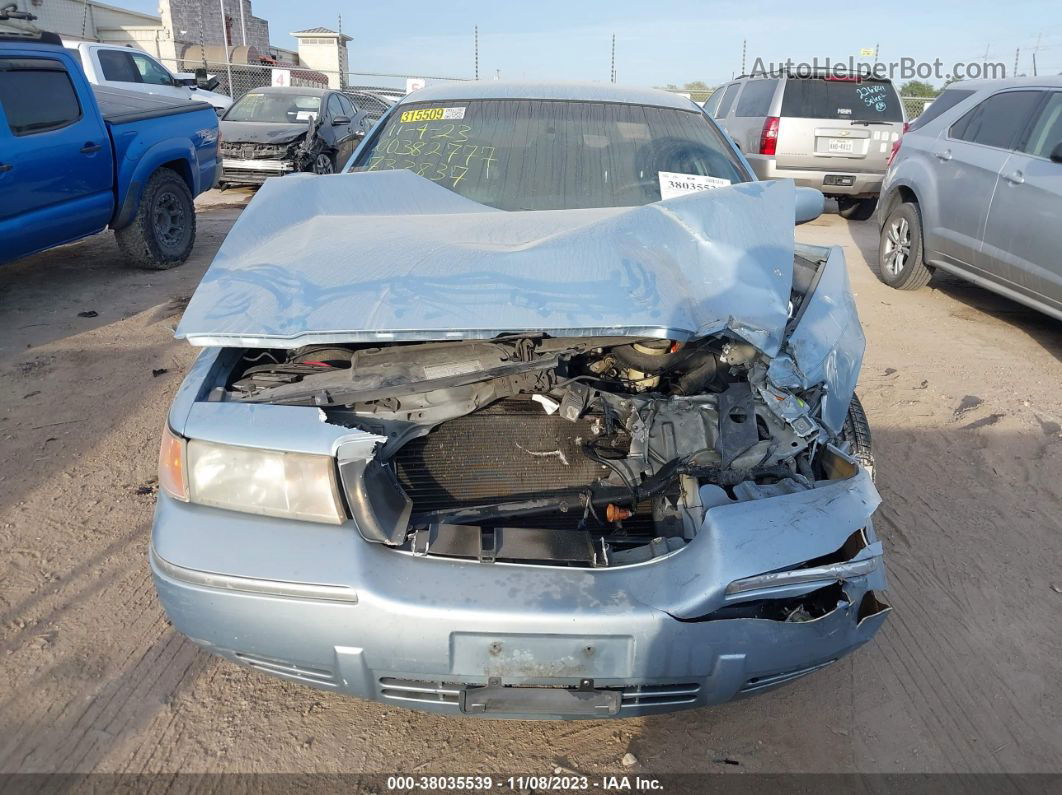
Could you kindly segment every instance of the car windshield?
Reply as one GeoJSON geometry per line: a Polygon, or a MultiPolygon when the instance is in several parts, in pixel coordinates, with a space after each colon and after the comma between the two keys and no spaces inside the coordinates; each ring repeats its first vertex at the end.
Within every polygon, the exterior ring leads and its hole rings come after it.
{"type": "Polygon", "coordinates": [[[503,210],[540,210],[635,206],[656,201],[676,190],[668,179],[702,188],[747,181],[749,177],[721,135],[700,111],[629,104],[539,100],[476,100],[404,104],[392,114],[359,156],[354,170],[408,169],[477,202],[503,210]]]}
{"type": "Polygon", "coordinates": [[[234,104],[225,116],[225,121],[244,121],[274,123],[300,123],[315,119],[320,110],[321,97],[313,95],[249,93],[234,104]]]}
{"type": "Polygon", "coordinates": [[[848,120],[865,122],[870,121],[903,122],[902,106],[891,82],[885,81],[856,79],[792,78],[786,81],[781,111],[782,117],[848,120]]]}

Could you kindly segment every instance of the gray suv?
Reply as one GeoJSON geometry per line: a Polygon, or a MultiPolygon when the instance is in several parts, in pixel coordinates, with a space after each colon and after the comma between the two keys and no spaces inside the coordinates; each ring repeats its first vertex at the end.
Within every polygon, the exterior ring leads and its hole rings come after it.
{"type": "Polygon", "coordinates": [[[740,78],[713,92],[704,109],[726,130],[746,156],[759,179],[790,178],[801,186],[812,187],[837,200],[841,216],[853,220],[868,220],[873,214],[891,149],[903,133],[905,121],[904,108],[891,81],[853,75],[840,77],[824,72],[805,76],[785,73],[740,78]]]}
{"type": "Polygon", "coordinates": [[[993,81],[964,81],[947,90],[911,125],[886,176],[879,211],[881,230],[878,271],[883,282],[899,289],[913,289],[927,285],[934,268],[940,268],[1062,320],[1062,230],[1058,222],[1062,215],[1062,76],[993,81]]]}

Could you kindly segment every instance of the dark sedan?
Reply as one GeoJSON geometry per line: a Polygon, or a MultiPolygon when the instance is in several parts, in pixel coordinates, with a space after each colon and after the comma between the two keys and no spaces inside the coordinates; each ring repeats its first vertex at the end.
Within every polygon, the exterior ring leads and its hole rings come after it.
{"type": "Polygon", "coordinates": [[[302,87],[263,87],[246,94],[227,111],[221,122],[223,167],[220,182],[222,186],[242,184],[260,184],[268,178],[294,172],[333,173],[348,159],[359,142],[372,125],[372,119],[341,91],[302,87]]]}

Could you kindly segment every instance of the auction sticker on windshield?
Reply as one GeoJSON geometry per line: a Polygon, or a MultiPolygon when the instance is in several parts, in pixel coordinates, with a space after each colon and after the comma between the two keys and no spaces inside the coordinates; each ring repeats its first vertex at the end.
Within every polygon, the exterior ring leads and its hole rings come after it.
{"type": "Polygon", "coordinates": [[[724,178],[691,174],[666,172],[660,171],[658,175],[661,195],[661,199],[665,200],[690,193],[731,185],[731,181],[724,178]]]}
{"type": "Polygon", "coordinates": [[[466,107],[449,107],[441,108],[425,108],[401,112],[400,121],[404,123],[427,121],[450,120],[460,120],[464,119],[466,107]]]}

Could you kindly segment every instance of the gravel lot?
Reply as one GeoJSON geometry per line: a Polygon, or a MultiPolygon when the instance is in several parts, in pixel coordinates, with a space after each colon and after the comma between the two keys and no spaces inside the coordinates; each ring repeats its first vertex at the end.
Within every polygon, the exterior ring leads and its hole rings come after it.
{"type": "Polygon", "coordinates": [[[828,215],[797,230],[803,242],[843,245],[869,343],[860,390],[873,429],[883,503],[878,527],[885,540],[894,613],[874,642],[839,664],[774,693],[717,708],[621,722],[504,723],[434,717],[339,697],[287,683],[206,656],[170,628],[155,598],[146,558],[154,498],[157,441],[170,399],[194,355],[190,346],[172,340],[172,326],[248,194],[231,192],[200,197],[199,239],[192,260],[172,272],[150,273],[126,269],[109,234],[0,267],[0,680],[0,772],[332,771],[548,773],[558,764],[581,772],[804,771],[1058,772],[1062,767],[1062,570],[1062,325],[975,287],[938,277],[931,290],[895,293],[875,279],[876,227],[828,215]],[[632,768],[620,764],[628,751],[639,760],[632,768]]]}

